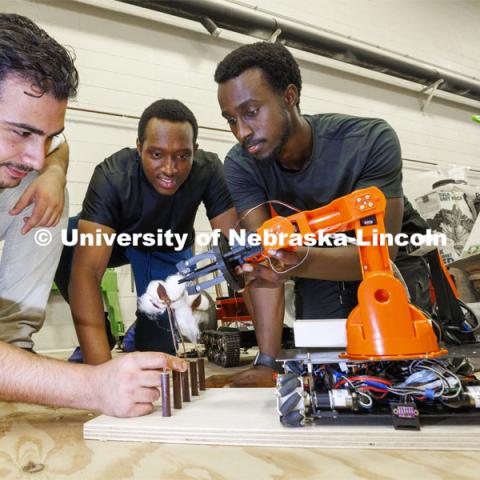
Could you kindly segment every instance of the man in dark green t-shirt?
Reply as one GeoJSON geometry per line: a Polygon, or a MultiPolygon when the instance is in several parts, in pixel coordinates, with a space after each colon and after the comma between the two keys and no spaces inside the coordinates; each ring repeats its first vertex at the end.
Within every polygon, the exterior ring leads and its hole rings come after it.
{"type": "MultiPolygon", "coordinates": [[[[226,56],[216,69],[215,79],[218,84],[218,98],[222,113],[239,143],[230,150],[225,161],[225,176],[238,212],[241,217],[249,210],[269,200],[279,200],[301,210],[317,208],[360,188],[375,186],[382,190],[387,200],[385,219],[386,230],[394,235],[400,231],[404,212],[404,200],[402,188],[402,165],[399,141],[394,131],[384,120],[335,114],[302,115],[299,106],[302,83],[298,65],[288,50],[281,45],[261,42],[240,47],[226,56]]],[[[306,253],[304,247],[295,252],[280,252],[277,259],[290,267],[298,265],[287,274],[279,274],[263,265],[243,265],[255,314],[255,328],[260,351],[253,368],[242,374],[233,382],[239,385],[267,385],[271,383],[273,360],[280,347],[284,304],[283,283],[290,278],[295,278],[296,318],[344,318],[357,303],[356,292],[361,273],[357,247],[311,248],[305,262],[300,262],[306,253]]],[[[243,228],[254,230],[270,217],[269,205],[262,205],[243,218],[243,228]]],[[[286,215],[294,213],[285,207],[272,205],[279,214],[286,215]]],[[[393,245],[389,252],[393,259],[398,252],[393,245]]],[[[407,204],[409,213],[414,210],[407,204]]]]}

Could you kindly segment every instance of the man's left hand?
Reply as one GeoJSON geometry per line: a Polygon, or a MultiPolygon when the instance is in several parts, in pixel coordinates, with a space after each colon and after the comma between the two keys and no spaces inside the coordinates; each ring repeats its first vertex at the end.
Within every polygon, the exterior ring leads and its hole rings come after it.
{"type": "Polygon", "coordinates": [[[25,223],[21,231],[24,235],[30,231],[33,227],[52,227],[58,224],[63,212],[65,197],[64,192],[66,181],[64,172],[59,168],[52,168],[46,170],[26,188],[22,195],[15,205],[10,211],[10,215],[18,215],[30,205],[33,203],[34,207],[31,216],[23,218],[25,223]]]}

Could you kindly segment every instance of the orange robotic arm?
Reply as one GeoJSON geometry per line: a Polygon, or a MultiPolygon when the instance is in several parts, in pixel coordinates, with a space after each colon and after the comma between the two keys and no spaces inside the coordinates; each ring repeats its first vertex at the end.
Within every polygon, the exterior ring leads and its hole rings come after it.
{"type": "MultiPolygon", "coordinates": [[[[327,205],[313,210],[300,212],[287,217],[274,217],[266,221],[257,231],[265,245],[267,232],[279,236],[283,234],[283,242],[272,246],[273,249],[284,248],[292,250],[296,247],[289,246],[289,237],[293,234],[303,235],[321,232],[325,235],[331,233],[353,230],[357,233],[362,230],[362,243],[369,243],[373,245],[373,237],[380,237],[385,234],[384,217],[386,201],[382,192],[376,186],[359,190],[333,201],[327,205]]],[[[360,245],[359,250],[363,276],[365,277],[374,272],[386,272],[392,274],[392,270],[387,246],[372,246],[364,247],[360,245]]]]}
{"type": "MultiPolygon", "coordinates": [[[[447,350],[440,350],[431,323],[420,310],[409,303],[407,294],[401,282],[393,276],[387,244],[380,245],[375,240],[385,235],[384,218],[386,201],[382,192],[376,187],[369,187],[351,193],[317,209],[297,213],[288,217],[274,217],[265,222],[256,232],[262,239],[262,245],[267,245],[267,234],[273,234],[280,238],[282,234],[284,242],[279,242],[268,249],[284,248],[294,250],[294,246],[289,246],[289,239],[295,234],[303,236],[321,231],[324,234],[343,231],[354,230],[358,238],[361,231],[362,241],[358,246],[363,278],[358,291],[358,304],[349,315],[347,322],[347,351],[344,357],[355,360],[378,360],[428,358],[446,354],[447,350]]],[[[247,261],[260,261],[265,254],[266,247],[262,256],[253,257],[247,261]]]]}

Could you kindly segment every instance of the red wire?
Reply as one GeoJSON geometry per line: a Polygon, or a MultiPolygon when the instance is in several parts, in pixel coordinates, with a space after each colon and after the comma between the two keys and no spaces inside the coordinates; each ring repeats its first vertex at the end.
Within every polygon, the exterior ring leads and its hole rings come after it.
{"type": "Polygon", "coordinates": [[[356,376],[347,378],[351,381],[355,381],[359,380],[360,381],[365,380],[369,380],[377,382],[387,384],[385,385],[391,386],[392,384],[391,382],[385,379],[380,377],[362,376],[356,376]]]}
{"type": "MultiPolygon", "coordinates": [[[[391,382],[385,379],[379,377],[361,376],[355,376],[353,377],[348,377],[348,380],[353,382],[358,381],[368,381],[368,380],[377,382],[378,383],[383,383],[388,386],[391,386],[392,384],[391,382]]],[[[335,384],[335,388],[341,385],[343,385],[346,381],[345,379],[341,379],[335,384]]]]}

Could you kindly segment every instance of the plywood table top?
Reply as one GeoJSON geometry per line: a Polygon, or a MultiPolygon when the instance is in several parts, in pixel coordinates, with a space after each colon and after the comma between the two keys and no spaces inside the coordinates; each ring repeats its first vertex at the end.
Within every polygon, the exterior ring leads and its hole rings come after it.
{"type": "Polygon", "coordinates": [[[160,444],[154,443],[83,441],[83,424],[97,415],[91,412],[0,402],[0,476],[1,480],[34,479],[48,480],[73,479],[91,480],[156,479],[227,479],[231,480],[262,479],[299,479],[304,480],[324,478],[349,479],[421,478],[425,480],[436,479],[477,479],[480,463],[479,452],[411,451],[344,449],[312,449],[160,444]]]}

